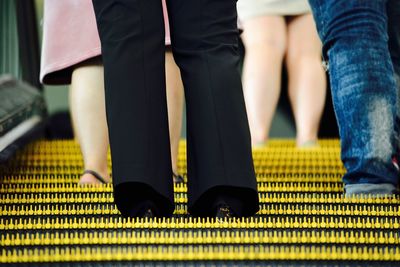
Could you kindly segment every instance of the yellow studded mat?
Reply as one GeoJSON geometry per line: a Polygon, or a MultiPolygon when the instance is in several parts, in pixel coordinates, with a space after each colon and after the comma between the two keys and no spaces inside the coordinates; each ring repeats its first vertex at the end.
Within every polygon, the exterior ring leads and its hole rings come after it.
{"type": "MultiPolygon", "coordinates": [[[[255,217],[217,222],[213,219],[200,219],[187,216],[186,183],[175,185],[175,196],[176,208],[174,217],[170,219],[127,219],[121,218],[113,203],[112,186],[82,187],[76,185],[83,168],[79,148],[74,141],[39,141],[29,146],[6,165],[0,167],[0,264],[11,263],[18,265],[33,266],[39,264],[65,266],[73,265],[86,266],[164,266],[228,266],[400,266],[400,198],[343,198],[341,178],[345,171],[340,159],[339,141],[333,140],[322,140],[318,148],[297,149],[292,140],[273,140],[267,147],[254,149],[253,154],[261,203],[260,211],[255,217]]],[[[179,173],[186,177],[186,143],[181,141],[179,157],[179,173]]]]}

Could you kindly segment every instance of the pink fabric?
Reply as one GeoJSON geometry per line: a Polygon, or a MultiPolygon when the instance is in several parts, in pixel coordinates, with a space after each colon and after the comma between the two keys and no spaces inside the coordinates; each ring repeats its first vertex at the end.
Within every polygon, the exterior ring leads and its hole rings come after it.
{"type": "Polygon", "coordinates": [[[165,44],[167,45],[171,45],[170,31],[169,24],[168,14],[165,0],[162,0],[163,12],[165,28],[165,44]]]}
{"type": "MultiPolygon", "coordinates": [[[[88,59],[101,55],[101,48],[92,4],[92,0],[46,0],[44,6],[43,38],[42,47],[41,69],[40,78],[41,82],[47,84],[70,84],[73,66],[88,59]]],[[[166,45],[170,45],[169,26],[165,0],[162,0],[164,15],[166,35],[165,39],[166,45]]]]}

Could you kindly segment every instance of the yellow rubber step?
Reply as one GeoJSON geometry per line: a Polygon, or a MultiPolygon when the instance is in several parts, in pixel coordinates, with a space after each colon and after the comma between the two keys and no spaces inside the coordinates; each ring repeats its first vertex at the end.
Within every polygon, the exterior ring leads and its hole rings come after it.
{"type": "MultiPolygon", "coordinates": [[[[121,217],[113,202],[113,185],[89,186],[79,186],[77,182],[83,169],[83,163],[78,144],[73,141],[37,141],[18,153],[9,163],[0,167],[0,263],[10,263],[31,265],[37,263],[106,263],[112,266],[119,262],[126,263],[130,261],[171,263],[171,265],[210,262],[214,265],[229,263],[246,266],[254,261],[262,266],[275,261],[331,263],[335,266],[352,266],[367,266],[371,263],[385,262],[392,266],[400,266],[400,197],[344,197],[341,179],[345,171],[340,159],[340,149],[338,140],[320,140],[318,148],[306,149],[297,149],[294,140],[272,140],[267,146],[254,149],[253,154],[260,200],[260,210],[256,216],[248,218],[230,219],[221,222],[211,218],[192,218],[187,211],[187,182],[174,185],[175,212],[172,218],[143,219],[126,219],[121,217]]],[[[187,181],[186,142],[181,142],[179,148],[178,171],[187,181]]],[[[109,166],[111,168],[111,158],[108,154],[109,166]]]]}

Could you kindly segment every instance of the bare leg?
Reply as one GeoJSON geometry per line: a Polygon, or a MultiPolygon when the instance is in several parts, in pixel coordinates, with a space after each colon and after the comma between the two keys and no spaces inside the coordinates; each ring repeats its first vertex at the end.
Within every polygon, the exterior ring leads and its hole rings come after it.
{"type": "MultiPolygon", "coordinates": [[[[70,105],[71,115],[74,126],[75,135],[79,142],[83,157],[85,169],[92,170],[100,174],[105,180],[110,181],[107,163],[108,137],[105,109],[103,74],[103,66],[100,64],[83,64],[79,66],[73,71],[70,92],[70,105]]],[[[79,184],[97,184],[102,183],[90,174],[84,174],[80,179],[79,184]]]]}
{"type": "Polygon", "coordinates": [[[279,97],[281,84],[282,63],[286,48],[286,23],[283,17],[277,16],[266,16],[264,17],[259,17],[247,20],[243,24],[244,28],[243,39],[246,50],[246,54],[244,63],[243,80],[244,93],[250,128],[253,146],[263,143],[267,140],[271,124],[279,97]]]}
{"type": "Polygon", "coordinates": [[[316,29],[311,13],[293,18],[288,24],[288,49],[286,61],[289,75],[289,95],[293,110],[296,123],[297,135],[297,145],[302,146],[308,143],[316,142],[318,133],[319,125],[325,103],[326,91],[326,77],[321,62],[321,43],[317,35],[316,29]]]}
{"type": "Polygon", "coordinates": [[[180,71],[175,62],[173,58],[172,52],[168,51],[166,54],[166,79],[167,97],[168,109],[169,127],[171,147],[171,154],[172,168],[174,173],[177,174],[178,170],[177,163],[179,144],[181,133],[182,124],[184,93],[183,86],[180,74],[180,71]]]}

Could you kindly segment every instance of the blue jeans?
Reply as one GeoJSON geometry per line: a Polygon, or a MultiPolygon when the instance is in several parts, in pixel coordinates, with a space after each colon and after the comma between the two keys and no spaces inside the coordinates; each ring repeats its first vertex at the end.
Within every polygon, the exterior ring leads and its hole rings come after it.
{"type": "MultiPolygon", "coordinates": [[[[396,0],[389,0],[387,5],[388,19],[389,46],[389,50],[391,55],[392,62],[393,64],[398,88],[400,89],[400,27],[399,29],[400,21],[400,1],[396,0]]],[[[397,116],[395,128],[396,135],[397,141],[396,140],[397,146],[397,151],[400,152],[400,93],[398,94],[397,111],[397,116]]]]}
{"type": "Polygon", "coordinates": [[[373,193],[380,194],[393,193],[398,185],[398,171],[391,161],[396,152],[395,124],[397,111],[397,92],[393,66],[388,47],[388,37],[386,0],[375,0],[371,1],[359,0],[309,0],[317,26],[318,31],[323,44],[323,54],[329,70],[333,101],[341,140],[341,157],[347,172],[344,176],[345,190],[354,193],[373,193]]]}
{"type": "Polygon", "coordinates": [[[389,48],[394,68],[396,76],[400,78],[400,26],[399,28],[400,22],[400,1],[396,0],[389,0],[387,5],[388,21],[389,44],[389,48]]]}

